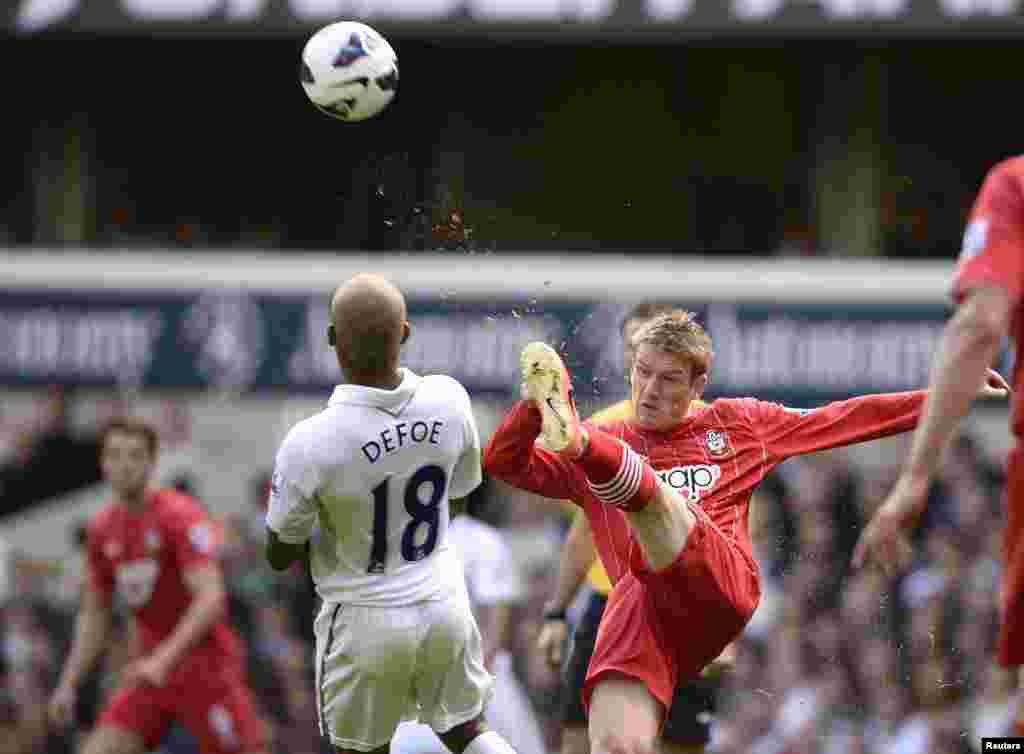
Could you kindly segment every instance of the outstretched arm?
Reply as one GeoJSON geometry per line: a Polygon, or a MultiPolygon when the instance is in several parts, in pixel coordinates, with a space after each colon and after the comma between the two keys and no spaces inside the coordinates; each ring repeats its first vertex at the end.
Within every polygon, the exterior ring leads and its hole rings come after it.
{"type": "Polygon", "coordinates": [[[1024,296],[1024,197],[1018,160],[1005,160],[989,170],[972,210],[953,282],[953,295],[961,305],[944,330],[932,369],[932,392],[920,427],[914,438],[911,455],[892,493],[868,524],[854,552],[854,565],[860,565],[870,556],[888,571],[905,565],[911,550],[906,536],[925,507],[927,491],[945,449],[971,398],[970,392],[993,361],[1004,336],[1009,332],[1011,316],[1024,296]]]}
{"type": "Polygon", "coordinates": [[[574,519],[562,548],[559,564],[554,597],[545,605],[544,622],[538,637],[538,647],[550,664],[560,666],[562,662],[562,651],[568,636],[568,625],[566,619],[566,611],[597,556],[592,533],[585,514],[581,509],[574,519]]]}
{"type": "Polygon", "coordinates": [[[919,426],[914,436],[911,452],[906,467],[906,476],[926,484],[930,483],[961,419],[967,414],[971,403],[977,394],[977,386],[984,382],[1009,327],[1010,306],[1007,294],[999,288],[989,287],[976,290],[948,323],[940,340],[933,369],[931,386],[919,426]]]}
{"type": "MultiPolygon", "coordinates": [[[[966,414],[973,399],[982,397],[1007,396],[1009,388],[1002,376],[982,363],[980,369],[969,370],[958,362],[949,366],[948,378],[957,381],[956,385],[943,385],[937,382],[929,392],[925,390],[860,396],[809,410],[794,410],[774,404],[758,402],[755,426],[761,433],[769,454],[779,459],[873,440],[912,430],[924,417],[926,404],[934,405],[938,402],[949,415],[945,418],[947,437],[961,417],[966,414]],[[938,390],[940,395],[932,396],[938,390]]],[[[988,358],[994,358],[999,339],[988,358]]]]}
{"type": "Polygon", "coordinates": [[[926,507],[928,491],[944,453],[986,374],[998,353],[1002,339],[1008,332],[1011,307],[1008,294],[1001,288],[988,286],[974,289],[945,328],[936,353],[930,390],[919,426],[914,436],[910,455],[893,491],[862,533],[854,554],[854,565],[859,568],[868,557],[875,559],[888,573],[901,568],[911,555],[906,536],[926,507]]]}
{"type": "Polygon", "coordinates": [[[518,401],[495,431],[485,449],[483,461],[485,472],[517,488],[549,498],[579,501],[580,488],[579,471],[572,463],[549,451],[537,446],[535,441],[540,433],[542,421],[541,415],[531,401],[518,401]]]}
{"type": "Polygon", "coordinates": [[[927,393],[921,390],[907,392],[859,396],[848,400],[838,401],[813,409],[793,409],[778,404],[754,401],[752,411],[752,424],[764,443],[767,453],[777,461],[795,456],[881,438],[912,430],[919,420],[927,393]]]}

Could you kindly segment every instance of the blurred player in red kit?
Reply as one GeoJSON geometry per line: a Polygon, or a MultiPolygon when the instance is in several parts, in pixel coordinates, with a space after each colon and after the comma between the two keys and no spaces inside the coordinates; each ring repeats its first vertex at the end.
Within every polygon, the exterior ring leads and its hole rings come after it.
{"type": "MultiPolygon", "coordinates": [[[[854,552],[855,567],[873,559],[889,573],[907,566],[911,552],[908,536],[926,507],[928,491],[957,428],[970,403],[972,381],[984,374],[998,355],[1004,336],[1011,335],[1019,351],[1012,377],[1014,394],[1011,405],[1011,430],[1017,441],[1008,456],[1006,502],[1008,520],[1004,535],[1005,568],[1000,597],[999,663],[1008,667],[1024,666],[1024,450],[1019,439],[1024,435],[1024,360],[1019,357],[1024,342],[1024,311],[1021,306],[1024,289],[1024,155],[1000,162],[989,171],[971,213],[953,283],[953,295],[959,307],[944,329],[933,364],[930,392],[908,458],[893,490],[865,528],[854,552]]],[[[1024,736],[1024,707],[1018,712],[1017,733],[1024,736]]]]}
{"type": "Polygon", "coordinates": [[[590,523],[597,549],[614,585],[602,619],[582,695],[589,710],[589,732],[593,754],[644,754],[655,751],[658,732],[676,686],[694,677],[739,635],[760,601],[760,576],[752,554],[746,518],[752,491],[771,469],[790,457],[908,431],[916,425],[925,396],[923,391],[863,396],[805,411],[750,398],[721,399],[688,414],[691,401],[700,398],[707,383],[713,344],[701,326],[685,311],[656,316],[633,335],[635,354],[631,377],[633,418],[599,427],[578,422],[569,376],[556,351],[541,343],[528,344],[520,359],[527,399],[517,404],[496,430],[485,452],[486,471],[512,485],[548,498],[569,499],[581,506],[590,523]]]}
{"type": "Polygon", "coordinates": [[[266,751],[264,727],[244,677],[244,649],[239,638],[225,621],[226,599],[221,570],[216,559],[212,521],[196,500],[170,489],[154,489],[149,486],[159,446],[156,430],[141,421],[125,419],[112,422],[104,432],[100,463],[114,497],[89,523],[87,543],[87,568],[72,648],[49,706],[52,722],[63,727],[73,721],[77,687],[107,646],[114,593],[132,611],[144,654],[122,672],[121,684],[101,714],[96,728],[83,745],[83,754],[140,754],[157,746],[174,718],[188,729],[203,754],[261,754],[266,751]]]}

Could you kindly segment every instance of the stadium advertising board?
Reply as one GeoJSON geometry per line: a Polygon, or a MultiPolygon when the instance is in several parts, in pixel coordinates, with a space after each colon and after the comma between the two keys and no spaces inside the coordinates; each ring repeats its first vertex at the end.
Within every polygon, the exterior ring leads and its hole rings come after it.
{"type": "MultiPolygon", "coordinates": [[[[32,289],[7,290],[0,299],[0,384],[39,385],[57,382],[79,385],[327,394],[340,377],[325,337],[328,307],[323,295],[251,293],[222,289],[189,292],[32,289]]],[[[685,303],[704,322],[715,341],[716,352],[709,390],[710,396],[753,395],[807,406],[868,391],[896,391],[926,385],[932,350],[950,311],[943,303],[809,303],[744,301],[704,303],[692,300],[685,303]]],[[[449,372],[475,393],[514,396],[518,390],[518,352],[525,343],[539,338],[560,347],[568,356],[582,408],[625,394],[619,324],[630,303],[528,298],[497,300],[461,296],[456,299],[409,297],[413,336],[405,349],[406,363],[418,373],[449,372]]]]}
{"type": "Polygon", "coordinates": [[[367,21],[387,34],[408,30],[421,33],[427,25],[432,36],[454,33],[507,31],[548,33],[553,39],[621,32],[666,33],[679,37],[713,34],[736,35],[866,34],[1015,33],[1023,27],[1019,0],[724,0],[591,0],[569,3],[557,0],[299,0],[17,0],[4,4],[4,25],[21,34],[53,29],[92,32],[138,30],[143,33],[186,31],[244,31],[300,33],[345,16],[367,21]]]}

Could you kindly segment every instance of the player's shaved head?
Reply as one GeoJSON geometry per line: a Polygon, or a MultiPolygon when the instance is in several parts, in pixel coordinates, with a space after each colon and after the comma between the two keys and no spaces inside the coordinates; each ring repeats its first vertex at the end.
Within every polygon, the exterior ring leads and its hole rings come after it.
{"type": "Polygon", "coordinates": [[[351,380],[358,382],[365,378],[377,378],[388,375],[397,369],[400,347],[408,335],[407,311],[404,296],[395,286],[383,277],[373,274],[358,274],[336,289],[331,301],[329,339],[335,349],[342,369],[351,380]]]}

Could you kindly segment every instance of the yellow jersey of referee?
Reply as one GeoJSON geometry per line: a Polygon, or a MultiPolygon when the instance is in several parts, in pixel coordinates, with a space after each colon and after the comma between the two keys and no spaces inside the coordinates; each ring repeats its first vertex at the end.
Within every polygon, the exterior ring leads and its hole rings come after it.
{"type": "MultiPolygon", "coordinates": [[[[632,417],[632,400],[626,399],[605,408],[590,416],[589,421],[597,425],[623,421],[632,417]]],[[[596,558],[587,575],[588,582],[593,589],[600,594],[607,595],[611,590],[611,583],[600,559],[596,558]]],[[[694,400],[690,406],[690,413],[707,405],[704,401],[694,400]]]]}

